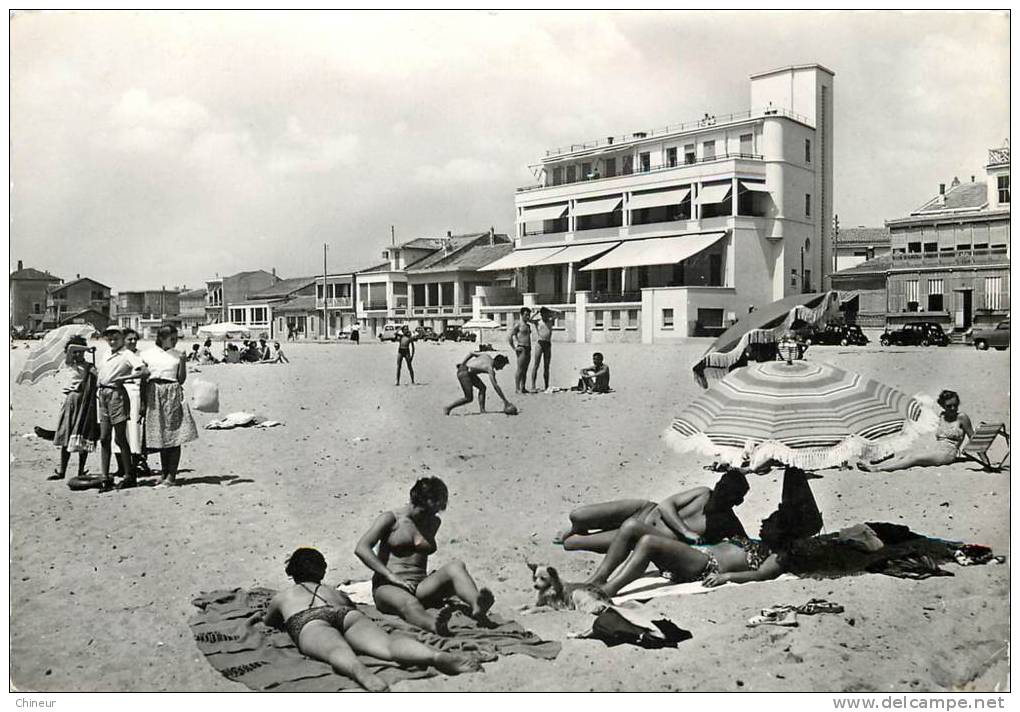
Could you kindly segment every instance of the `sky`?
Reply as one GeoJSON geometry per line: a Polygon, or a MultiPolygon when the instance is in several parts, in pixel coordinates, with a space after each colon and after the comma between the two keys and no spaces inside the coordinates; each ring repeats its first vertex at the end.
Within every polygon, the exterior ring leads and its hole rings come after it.
{"type": "Polygon", "coordinates": [[[819,63],[834,71],[834,202],[841,226],[876,225],[909,212],[937,193],[939,183],[983,175],[988,148],[1002,145],[1009,132],[1009,29],[1007,13],[877,12],[628,12],[270,13],[142,12],[17,13],[10,22],[11,259],[69,279],[86,274],[118,290],[180,286],[203,287],[207,278],[261,267],[288,278],[322,273],[322,244],[328,244],[330,272],[377,264],[394,228],[397,240],[488,230],[513,234],[515,188],[535,182],[529,167],[550,148],[749,108],[749,74],[793,64],[819,63]]]}

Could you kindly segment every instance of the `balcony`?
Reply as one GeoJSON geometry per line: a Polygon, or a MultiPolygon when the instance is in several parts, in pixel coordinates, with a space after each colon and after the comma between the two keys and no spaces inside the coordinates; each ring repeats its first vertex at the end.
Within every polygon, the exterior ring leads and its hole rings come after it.
{"type": "Polygon", "coordinates": [[[610,303],[630,303],[641,302],[642,296],[641,291],[616,292],[618,291],[594,291],[589,293],[588,299],[589,303],[601,304],[610,303]]]}
{"type": "Polygon", "coordinates": [[[596,149],[625,146],[652,138],[660,138],[667,135],[693,131],[745,121],[752,119],[777,116],[785,116],[810,126],[809,120],[804,116],[784,109],[768,107],[758,110],[751,110],[718,116],[706,116],[702,118],[660,128],[641,131],[628,135],[613,137],[547,150],[545,156],[548,158],[568,155],[596,149]]]}
{"type": "Polygon", "coordinates": [[[352,302],[350,297],[331,297],[324,299],[319,296],[316,300],[316,309],[320,310],[324,308],[329,309],[352,309],[352,302]]]}
{"type": "Polygon", "coordinates": [[[1009,264],[1006,247],[997,248],[979,249],[971,251],[954,251],[911,253],[892,253],[892,267],[929,266],[947,266],[945,267],[972,265],[1009,264]]]}
{"type": "Polygon", "coordinates": [[[386,310],[388,307],[386,300],[377,300],[373,301],[368,301],[363,303],[364,308],[367,310],[386,310]]]}
{"type": "Polygon", "coordinates": [[[1005,147],[989,149],[988,156],[988,167],[1004,165],[1008,166],[1010,163],[1010,146],[1005,146],[1005,147]]]}

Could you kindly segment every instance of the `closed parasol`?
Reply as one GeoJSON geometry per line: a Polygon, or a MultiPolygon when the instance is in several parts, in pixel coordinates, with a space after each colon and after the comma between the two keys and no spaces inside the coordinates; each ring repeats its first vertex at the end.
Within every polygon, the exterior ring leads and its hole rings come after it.
{"type": "Polygon", "coordinates": [[[748,345],[777,343],[785,331],[798,322],[811,326],[821,326],[838,314],[839,297],[837,292],[793,295],[771,303],[743,317],[719,336],[693,368],[696,380],[707,389],[709,380],[715,380],[723,376],[730,369],[743,363],[748,345]]]}
{"type": "Polygon", "coordinates": [[[34,384],[46,375],[56,372],[65,361],[65,346],[70,338],[76,336],[88,337],[95,332],[95,328],[89,324],[70,324],[50,330],[40,342],[37,348],[33,349],[16,378],[16,384],[34,384]]]}
{"type": "Polygon", "coordinates": [[[753,364],[730,372],[684,409],[672,422],[666,438],[680,452],[696,451],[731,462],[749,458],[754,468],[773,460],[805,469],[823,469],[864,457],[875,457],[917,435],[920,429],[916,423],[922,412],[922,403],[889,386],[828,364],[805,361],[784,362],[776,361],[753,364]]]}

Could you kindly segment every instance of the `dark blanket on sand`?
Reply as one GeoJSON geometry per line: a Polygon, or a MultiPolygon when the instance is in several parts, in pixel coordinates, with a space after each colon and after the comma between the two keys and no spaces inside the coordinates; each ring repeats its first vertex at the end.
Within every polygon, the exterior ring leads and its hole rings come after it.
{"type": "MultiPolygon", "coordinates": [[[[335,673],[329,665],[306,657],[299,652],[286,633],[259,623],[248,623],[251,616],[265,611],[275,591],[263,588],[239,589],[205,592],[192,601],[199,610],[189,622],[197,645],[212,666],[226,677],[258,691],[303,692],[327,692],[361,688],[352,680],[335,673]]],[[[498,656],[518,653],[541,659],[554,659],[560,651],[561,643],[542,640],[513,621],[505,621],[492,614],[493,628],[483,628],[464,614],[455,613],[451,621],[452,637],[444,638],[418,629],[398,618],[380,613],[372,606],[359,605],[358,609],[388,633],[398,633],[412,637],[434,648],[449,652],[473,655],[484,661],[495,660],[498,656]]],[[[361,660],[390,685],[401,680],[428,678],[440,673],[432,668],[407,669],[367,656],[360,656],[361,660]]]]}

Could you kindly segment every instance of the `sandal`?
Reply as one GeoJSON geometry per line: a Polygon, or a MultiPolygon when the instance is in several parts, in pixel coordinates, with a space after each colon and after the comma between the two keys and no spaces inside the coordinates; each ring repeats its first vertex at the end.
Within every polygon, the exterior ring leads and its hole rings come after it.
{"type": "Polygon", "coordinates": [[[813,615],[827,613],[831,613],[836,614],[844,612],[844,607],[836,603],[830,602],[823,599],[812,599],[800,606],[796,607],[796,612],[806,615],[813,615]]]}

